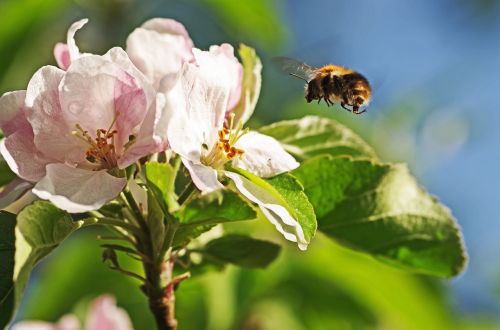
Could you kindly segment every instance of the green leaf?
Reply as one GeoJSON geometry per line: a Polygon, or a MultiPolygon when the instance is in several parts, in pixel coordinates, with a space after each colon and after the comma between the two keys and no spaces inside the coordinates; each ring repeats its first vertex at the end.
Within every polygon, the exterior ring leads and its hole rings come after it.
{"type": "Polygon", "coordinates": [[[15,173],[12,172],[10,168],[4,160],[3,160],[1,161],[0,162],[0,187],[4,186],[8,183],[10,182],[17,177],[15,173]]]}
{"type": "Polygon", "coordinates": [[[0,280],[0,328],[3,329],[8,323],[14,309],[14,298],[13,281],[14,267],[15,245],[15,233],[16,217],[15,215],[4,211],[0,211],[0,280]]]}
{"type": "Polygon", "coordinates": [[[226,263],[231,263],[241,267],[258,268],[262,268],[266,267],[275,259],[276,259],[280,251],[280,246],[270,242],[251,238],[246,236],[238,235],[227,235],[209,242],[204,248],[202,252],[205,255],[218,261],[226,263]]]}
{"type": "Polygon", "coordinates": [[[262,77],[261,79],[262,64],[254,49],[243,44],[240,44],[239,53],[242,60],[243,68],[243,77],[241,97],[239,102],[233,111],[235,115],[235,122],[241,121],[245,123],[250,118],[254,111],[260,94],[262,77]]]}
{"type": "Polygon", "coordinates": [[[33,267],[44,257],[54,249],[72,232],[81,226],[83,222],[73,222],[68,213],[58,209],[49,202],[38,201],[23,209],[17,216],[15,232],[13,227],[14,223],[14,215],[4,212],[0,213],[0,226],[2,226],[0,233],[1,241],[1,252],[5,253],[0,270],[0,328],[4,328],[12,317],[20,301],[33,267]],[[15,241],[15,250],[13,245],[15,241]]]}
{"type": "Polygon", "coordinates": [[[189,225],[192,226],[223,223],[236,221],[251,220],[256,218],[256,213],[250,205],[237,194],[228,190],[224,190],[207,194],[190,201],[178,214],[179,219],[181,226],[189,225]]]}
{"type": "Polygon", "coordinates": [[[174,239],[172,245],[172,246],[177,247],[186,245],[192,240],[216,226],[215,224],[207,224],[209,225],[187,226],[180,226],[175,233],[174,239]]]}
{"type": "Polygon", "coordinates": [[[405,166],[400,164],[393,165],[376,163],[365,160],[358,160],[347,157],[339,157],[323,156],[306,161],[292,173],[303,183],[305,191],[314,207],[318,219],[319,231],[349,247],[366,252],[392,265],[419,272],[439,276],[450,277],[459,273],[463,268],[466,261],[465,250],[459,229],[449,210],[421,188],[405,166]]]}
{"type": "Polygon", "coordinates": [[[255,219],[257,215],[253,207],[249,205],[247,201],[242,199],[238,194],[228,190],[223,190],[207,194],[196,198],[189,201],[176,215],[179,220],[180,225],[175,234],[173,244],[175,246],[185,245],[190,241],[220,223],[239,221],[251,220],[255,219]]]}
{"type": "Polygon", "coordinates": [[[306,242],[309,243],[316,231],[317,227],[316,217],[312,206],[307,197],[300,182],[290,174],[286,173],[267,179],[261,178],[245,170],[238,168],[232,168],[231,170],[238,173],[270,194],[271,194],[274,200],[273,202],[285,207],[292,217],[297,220],[303,231],[306,242]]]}
{"type": "Polygon", "coordinates": [[[361,138],[348,128],[331,119],[314,116],[307,116],[300,119],[282,121],[260,128],[259,131],[264,134],[271,136],[278,140],[288,152],[301,159],[307,159],[321,154],[338,155],[349,155],[354,157],[377,158],[373,149],[361,138]]]}
{"type": "Polygon", "coordinates": [[[170,213],[178,209],[179,207],[175,193],[175,182],[177,170],[174,167],[167,163],[147,162],[145,166],[146,179],[149,187],[160,204],[165,213],[169,212],[170,213]]]}

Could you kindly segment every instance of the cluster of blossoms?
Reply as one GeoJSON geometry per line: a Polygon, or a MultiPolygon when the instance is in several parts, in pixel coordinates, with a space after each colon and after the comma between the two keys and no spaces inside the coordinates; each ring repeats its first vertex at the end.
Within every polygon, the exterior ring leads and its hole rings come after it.
{"type": "Polygon", "coordinates": [[[171,19],[156,18],[148,21],[131,33],[127,40],[126,50],[116,47],[101,55],[81,53],[74,40],[75,33],[86,24],[86,19],[73,24],[68,31],[67,42],[56,45],[54,53],[59,67],[45,66],[38,70],[29,82],[26,90],[7,93],[0,98],[0,126],[5,136],[0,145],[0,152],[10,167],[23,181],[23,188],[29,183],[33,194],[69,212],[78,213],[96,210],[119,195],[127,184],[125,169],[130,165],[166,151],[180,157],[194,184],[203,194],[226,188],[224,184],[231,181],[240,193],[258,206],[262,212],[287,239],[298,243],[300,249],[305,249],[308,243],[298,222],[272,194],[240,174],[238,168],[265,179],[294,169],[299,165],[274,138],[243,128],[253,111],[260,91],[260,62],[256,62],[249,72],[254,77],[252,85],[244,86],[244,68],[235,56],[232,45],[211,46],[207,52],[193,47],[193,43],[183,25],[171,19]]]}
{"type": "MultiPolygon", "coordinates": [[[[85,330],[133,330],[132,323],[127,313],[122,309],[116,306],[115,299],[111,296],[107,295],[98,296],[91,304],[86,319],[85,330]]],[[[13,326],[12,330],[81,330],[80,320],[75,315],[69,314],[64,316],[55,324],[39,321],[28,321],[20,322],[13,326]]]]}

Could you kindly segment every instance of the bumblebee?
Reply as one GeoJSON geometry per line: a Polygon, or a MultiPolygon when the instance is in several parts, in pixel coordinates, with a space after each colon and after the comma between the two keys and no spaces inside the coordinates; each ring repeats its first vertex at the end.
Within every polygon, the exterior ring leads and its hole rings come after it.
{"type": "Polygon", "coordinates": [[[283,71],[306,82],[305,89],[305,98],[309,104],[313,100],[320,102],[324,100],[327,105],[340,104],[343,108],[356,114],[360,114],[364,113],[371,99],[371,88],[369,82],[364,76],[353,70],[341,66],[333,65],[328,65],[318,68],[313,67],[299,61],[285,57],[274,57],[273,62],[283,71]]]}

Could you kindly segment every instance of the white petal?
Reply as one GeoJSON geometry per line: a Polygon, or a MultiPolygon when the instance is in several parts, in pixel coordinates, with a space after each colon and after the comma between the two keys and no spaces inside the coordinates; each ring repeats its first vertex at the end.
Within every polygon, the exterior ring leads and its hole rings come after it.
{"type": "Polygon", "coordinates": [[[79,213],[98,209],[106,203],[119,195],[126,183],[126,179],[113,177],[105,171],[90,171],[71,167],[64,164],[50,164],[46,166],[47,175],[39,181],[33,189],[33,193],[42,199],[49,200],[58,207],[72,213],[79,213]]]}
{"type": "Polygon", "coordinates": [[[191,177],[195,186],[203,192],[201,193],[208,193],[224,187],[218,180],[217,176],[217,172],[215,169],[206,166],[202,164],[195,164],[187,160],[183,159],[183,163],[190,173],[191,177]]]}
{"type": "Polygon", "coordinates": [[[236,144],[236,147],[245,151],[241,159],[237,158],[233,161],[233,165],[246,170],[260,177],[271,177],[297,168],[299,164],[291,155],[286,152],[279,142],[272,137],[255,132],[249,132],[241,137],[236,144]]]}
{"type": "Polygon", "coordinates": [[[81,56],[79,49],[76,44],[74,37],[77,31],[83,27],[84,25],[88,23],[88,19],[82,19],[72,24],[69,29],[67,35],[67,44],[71,61],[73,61],[81,56]]]}
{"type": "Polygon", "coordinates": [[[175,75],[181,68],[184,62],[188,62],[193,60],[193,56],[192,52],[193,44],[187,32],[182,24],[172,19],[156,18],[148,21],[131,33],[127,39],[127,52],[134,63],[150,80],[157,88],[164,76],[175,75]]]}
{"type": "Polygon", "coordinates": [[[240,94],[242,90],[238,90],[238,85],[241,85],[241,75],[238,71],[241,66],[239,63],[235,63],[235,58],[228,56],[228,53],[232,52],[232,46],[225,44],[220,47],[213,47],[207,52],[194,48],[193,51],[196,61],[200,69],[200,73],[205,84],[212,86],[220,86],[227,95],[223,103],[214,108],[215,112],[215,119],[216,127],[222,127],[225,117],[226,111],[229,107],[230,97],[232,93],[240,94]]]}
{"type": "Polygon", "coordinates": [[[12,328],[12,330],[80,330],[80,323],[77,317],[73,315],[66,315],[61,318],[57,324],[50,323],[41,321],[23,321],[15,324],[12,328]]]}
{"type": "MultiPolygon", "coordinates": [[[[224,68],[224,72],[219,72],[219,75],[227,75],[227,79],[231,81],[231,88],[228,102],[228,106],[227,111],[232,110],[238,103],[240,99],[241,95],[242,87],[243,71],[243,67],[234,54],[234,48],[229,44],[225,43],[220,45],[214,45],[210,46],[209,51],[210,53],[220,57],[220,60],[225,62],[224,68]]],[[[197,61],[201,60],[198,52],[197,61]]]]}
{"type": "Polygon", "coordinates": [[[18,323],[17,323],[13,326],[11,330],[59,330],[58,326],[55,324],[50,323],[41,321],[23,321],[18,323]]]}
{"type": "Polygon", "coordinates": [[[222,122],[218,117],[225,112],[229,93],[229,86],[221,84],[210,76],[210,70],[207,66],[199,67],[192,64],[185,64],[179,79],[172,89],[165,94],[165,117],[169,117],[167,131],[169,144],[174,151],[184,157],[193,161],[199,161],[203,145],[210,149],[217,139],[217,131],[222,128],[222,122]]]}
{"type": "Polygon", "coordinates": [[[304,250],[307,248],[308,243],[305,238],[303,230],[297,220],[293,218],[286,208],[280,204],[278,200],[271,194],[264,189],[238,174],[226,171],[225,175],[232,179],[239,191],[252,202],[257,204],[268,219],[285,238],[290,241],[297,242],[299,249],[304,250]]]}
{"type": "Polygon", "coordinates": [[[198,64],[185,63],[180,74],[178,81],[170,91],[166,93],[167,103],[164,111],[172,113],[168,128],[168,139],[172,149],[183,156],[195,161],[194,157],[199,157],[203,143],[209,149],[213,147],[217,139],[217,131],[221,129],[223,125],[231,91],[234,86],[234,72],[233,68],[234,64],[224,51],[217,51],[209,52],[193,49],[198,64]]]}

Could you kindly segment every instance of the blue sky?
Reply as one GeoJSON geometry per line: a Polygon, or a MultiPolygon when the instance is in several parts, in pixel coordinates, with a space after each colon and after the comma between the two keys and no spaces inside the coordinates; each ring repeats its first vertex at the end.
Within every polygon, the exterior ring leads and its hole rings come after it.
{"type": "MultiPolygon", "coordinates": [[[[366,0],[340,1],[318,0],[311,7],[311,2],[287,1],[284,7],[285,17],[293,30],[294,42],[289,52],[314,66],[330,62],[355,68],[374,80],[377,90],[371,111],[361,119],[368,126],[381,120],[388,114],[383,110],[402,103],[407,99],[416,100],[418,114],[407,115],[418,118],[408,133],[414,146],[413,157],[408,160],[414,172],[428,189],[450,207],[462,227],[470,256],[470,263],[465,274],[452,281],[458,307],[465,311],[500,311],[500,302],[492,291],[500,285],[500,261],[497,256],[500,249],[500,198],[497,193],[500,182],[500,132],[498,128],[500,120],[500,31],[499,6],[493,6],[483,14],[468,1],[430,1],[366,0]],[[382,81],[377,88],[377,80],[382,81]]],[[[411,111],[403,106],[394,111],[411,111]]],[[[401,139],[395,130],[392,139],[401,139]]]]}

